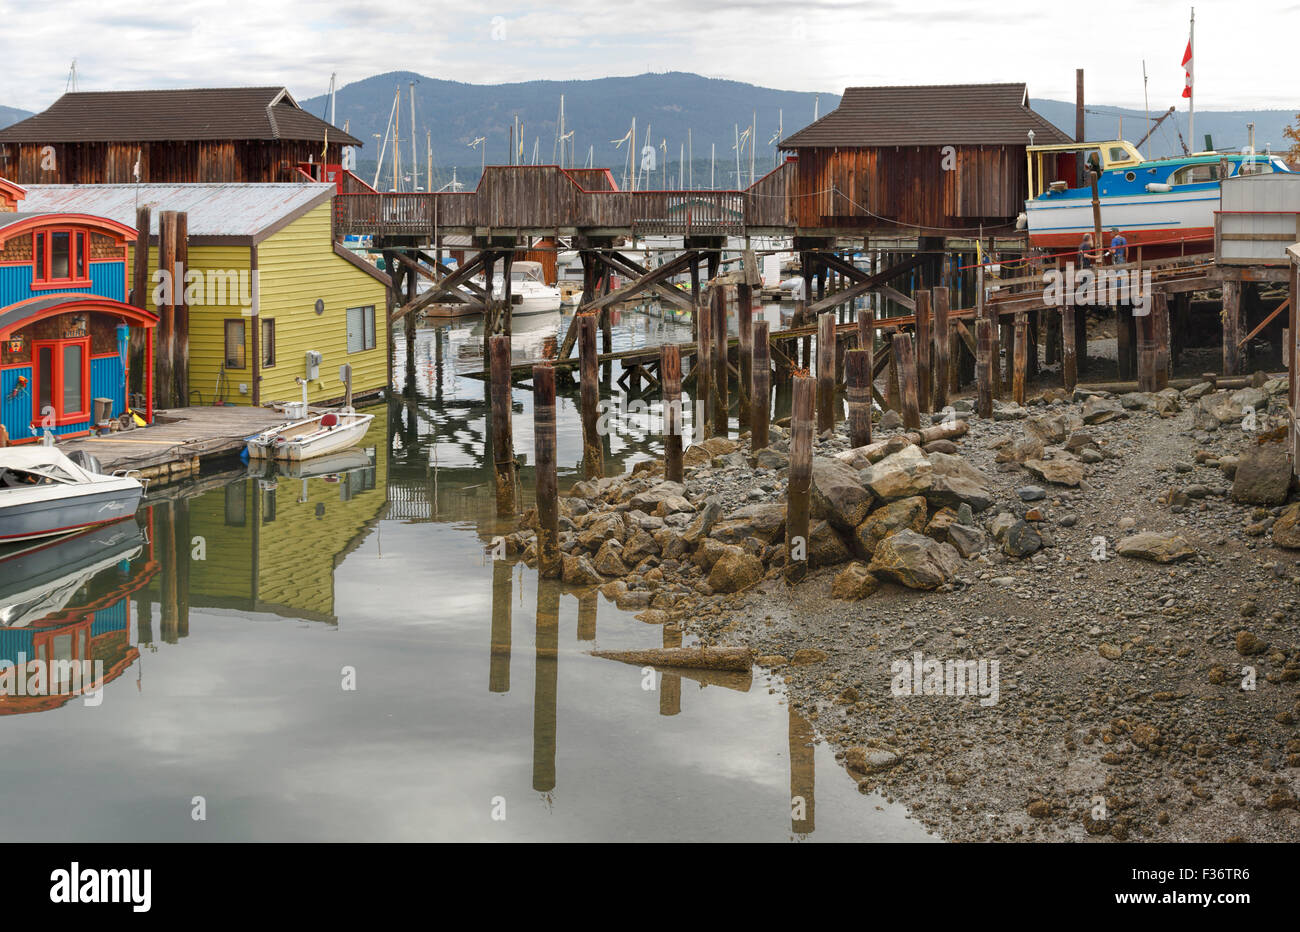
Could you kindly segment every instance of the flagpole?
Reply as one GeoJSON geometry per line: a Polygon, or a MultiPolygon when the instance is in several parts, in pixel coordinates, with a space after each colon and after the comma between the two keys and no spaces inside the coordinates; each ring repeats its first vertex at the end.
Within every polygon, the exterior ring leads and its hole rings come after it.
{"type": "Polygon", "coordinates": [[[1191,7],[1191,24],[1189,38],[1189,46],[1192,52],[1191,64],[1192,68],[1192,78],[1189,90],[1189,142],[1192,154],[1197,151],[1194,128],[1194,95],[1196,63],[1194,48],[1194,7],[1191,7]]]}

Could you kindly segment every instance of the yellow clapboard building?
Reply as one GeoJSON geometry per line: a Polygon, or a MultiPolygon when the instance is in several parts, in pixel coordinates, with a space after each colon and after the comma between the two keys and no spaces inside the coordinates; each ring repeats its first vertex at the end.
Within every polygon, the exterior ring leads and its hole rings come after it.
{"type": "Polygon", "coordinates": [[[332,227],[334,185],[309,183],[235,184],[30,185],[24,210],[54,210],[108,217],[134,227],[139,205],[151,208],[149,306],[153,308],[169,283],[157,267],[159,215],[163,210],[186,213],[188,244],[184,283],[188,308],[189,403],[257,405],[302,399],[301,378],[308,378],[308,401],[313,404],[337,401],[344,396],[340,367],[350,365],[354,397],[361,398],[385,390],[388,381],[386,279],[381,272],[335,242],[332,227]]]}

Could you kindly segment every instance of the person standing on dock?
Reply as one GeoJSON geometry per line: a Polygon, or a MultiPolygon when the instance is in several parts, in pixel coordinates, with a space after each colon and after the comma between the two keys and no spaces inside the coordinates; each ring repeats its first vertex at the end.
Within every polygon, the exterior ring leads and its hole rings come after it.
{"type": "Polygon", "coordinates": [[[1112,234],[1110,245],[1112,256],[1112,264],[1124,264],[1127,260],[1127,241],[1118,228],[1112,228],[1111,232],[1112,234]]]}
{"type": "Polygon", "coordinates": [[[1090,233],[1085,233],[1079,247],[1079,265],[1081,269],[1089,268],[1092,264],[1094,245],[1093,235],[1090,233]]]}

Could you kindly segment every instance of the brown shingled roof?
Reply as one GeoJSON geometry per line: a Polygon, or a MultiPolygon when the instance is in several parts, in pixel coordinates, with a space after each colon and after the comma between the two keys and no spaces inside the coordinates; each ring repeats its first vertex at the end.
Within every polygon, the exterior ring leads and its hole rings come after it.
{"type": "Polygon", "coordinates": [[[25,143],[186,141],[195,140],[296,140],[323,141],[327,131],[331,140],[344,145],[361,146],[362,142],[303,110],[284,87],[223,88],[66,93],[47,110],[0,131],[0,142],[25,143]]]}
{"type": "Polygon", "coordinates": [[[996,84],[856,87],[847,88],[837,109],[782,141],[779,148],[965,145],[1009,145],[1028,144],[1027,131],[1034,130],[1036,144],[1071,142],[1070,137],[1029,108],[1027,86],[1023,83],[996,84]]]}

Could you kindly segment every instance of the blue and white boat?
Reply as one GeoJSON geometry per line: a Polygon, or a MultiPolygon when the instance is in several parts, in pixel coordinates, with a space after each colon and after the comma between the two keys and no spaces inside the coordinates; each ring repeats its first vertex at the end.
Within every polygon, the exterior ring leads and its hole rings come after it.
{"type": "Polygon", "coordinates": [[[1084,165],[1099,168],[1098,189],[1103,235],[1108,244],[1112,230],[1121,232],[1130,249],[1141,244],[1147,257],[1212,249],[1221,178],[1273,173],[1292,173],[1281,158],[1268,154],[1201,152],[1186,157],[1146,160],[1132,144],[1121,140],[1098,143],[1029,146],[1028,150],[1031,197],[1026,201],[1024,220],[1028,229],[1030,246],[1058,251],[1078,248],[1085,234],[1094,233],[1091,186],[1073,187],[1060,177],[1073,178],[1076,160],[1082,157],[1084,165]]]}

